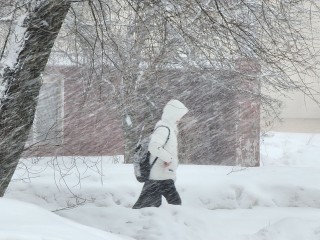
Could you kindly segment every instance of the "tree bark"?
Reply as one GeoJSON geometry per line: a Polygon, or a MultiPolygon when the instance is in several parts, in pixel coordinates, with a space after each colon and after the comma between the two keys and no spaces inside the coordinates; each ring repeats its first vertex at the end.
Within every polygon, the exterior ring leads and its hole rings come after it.
{"type": "Polygon", "coordinates": [[[26,29],[24,33],[24,43],[20,48],[15,62],[12,66],[8,66],[4,68],[1,81],[5,87],[5,93],[1,100],[0,109],[0,197],[3,196],[10,182],[19,160],[20,156],[24,149],[34,117],[40,88],[42,83],[40,75],[44,70],[54,43],[70,6],[69,2],[65,0],[48,0],[46,1],[34,1],[34,7],[30,8],[27,16],[23,22],[23,27],[26,29]]]}

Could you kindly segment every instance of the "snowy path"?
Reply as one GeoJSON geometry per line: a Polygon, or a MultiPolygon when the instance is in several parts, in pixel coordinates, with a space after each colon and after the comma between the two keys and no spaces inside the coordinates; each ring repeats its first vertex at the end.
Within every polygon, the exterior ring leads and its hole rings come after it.
{"type": "MultiPolygon", "coordinates": [[[[262,235],[268,235],[273,236],[265,239],[296,239],[289,237],[283,237],[282,234],[302,237],[301,239],[319,240],[318,229],[320,229],[320,185],[316,184],[320,181],[320,168],[300,167],[273,167],[250,168],[238,171],[231,167],[205,166],[180,166],[177,186],[183,201],[183,206],[171,206],[165,203],[159,208],[150,208],[138,210],[131,209],[140,192],[142,185],[135,181],[131,165],[118,165],[104,164],[103,186],[100,182],[99,175],[86,171],[86,177],[80,185],[72,188],[73,194],[79,197],[78,201],[87,200],[85,204],[77,207],[56,212],[57,214],[82,224],[109,232],[132,237],[136,239],[155,240],[201,240],[264,239],[262,235]],[[236,171],[230,174],[232,170],[236,171]]],[[[32,179],[31,184],[18,181],[13,183],[7,197],[27,201],[33,203],[49,210],[56,210],[72,204],[76,201],[73,195],[63,186],[64,182],[58,179],[52,181],[53,173],[51,168],[47,168],[39,178],[32,179]],[[55,181],[60,188],[56,188],[55,181]]],[[[76,182],[76,178],[72,179],[70,174],[68,182],[76,182]]]]}
{"type": "MultiPolygon", "coordinates": [[[[56,214],[79,223],[105,231],[131,237],[138,240],[320,240],[320,146],[319,135],[307,136],[299,134],[295,135],[279,134],[266,139],[262,149],[263,166],[258,168],[249,168],[245,169],[220,166],[206,166],[184,165],[179,166],[178,173],[177,187],[183,202],[183,206],[172,206],[165,203],[159,208],[149,208],[137,210],[130,209],[140,194],[142,185],[135,180],[132,165],[110,164],[104,162],[89,169],[81,160],[77,162],[77,168],[69,169],[67,165],[73,165],[68,158],[56,160],[44,159],[35,165],[25,162],[35,174],[27,175],[23,168],[17,170],[15,174],[16,181],[12,182],[5,197],[32,203],[50,211],[72,206],[81,203],[78,207],[57,211],[56,214]],[[60,174],[67,174],[63,179],[60,174]],[[98,172],[103,171],[102,177],[98,172]],[[100,165],[100,169],[95,168],[100,165]]],[[[0,216],[0,223],[6,223],[5,216],[0,216]]]]}
{"type": "MultiPolygon", "coordinates": [[[[87,217],[79,222],[88,225],[92,225],[111,232],[123,234],[137,239],[164,240],[209,240],[217,240],[247,239],[248,236],[252,237],[260,230],[266,228],[266,231],[274,232],[273,228],[280,225],[279,229],[282,232],[295,235],[299,232],[301,236],[305,236],[316,229],[320,227],[320,209],[308,208],[273,208],[259,207],[251,209],[237,209],[227,210],[223,209],[212,210],[208,210],[196,208],[168,206],[158,208],[151,208],[135,211],[119,207],[114,209],[109,208],[99,211],[99,214],[89,214],[96,211],[91,208],[87,207],[62,214],[66,217],[79,221],[80,214],[87,217]],[[290,225],[292,222],[297,224],[292,224],[292,229],[290,225]]],[[[320,239],[320,231],[318,237],[314,239],[320,239]]],[[[285,239],[294,239],[292,238],[282,238],[285,239]]],[[[302,239],[310,239],[308,238],[299,238],[302,239]]]]}

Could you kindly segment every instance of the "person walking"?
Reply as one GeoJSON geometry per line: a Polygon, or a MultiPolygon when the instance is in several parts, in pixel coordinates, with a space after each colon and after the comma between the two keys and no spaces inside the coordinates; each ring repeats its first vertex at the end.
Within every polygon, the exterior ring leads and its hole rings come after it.
{"type": "Polygon", "coordinates": [[[173,99],[168,102],[164,108],[161,120],[156,124],[155,129],[150,139],[148,150],[150,153],[150,163],[151,167],[149,180],[145,182],[140,195],[136,203],[134,204],[133,209],[138,209],[146,207],[160,207],[162,200],[162,196],[164,196],[169,204],[177,205],[181,205],[181,199],[175,187],[176,173],[179,161],[178,158],[178,124],[180,120],[188,111],[188,110],[184,104],[177,100],[173,99]]]}

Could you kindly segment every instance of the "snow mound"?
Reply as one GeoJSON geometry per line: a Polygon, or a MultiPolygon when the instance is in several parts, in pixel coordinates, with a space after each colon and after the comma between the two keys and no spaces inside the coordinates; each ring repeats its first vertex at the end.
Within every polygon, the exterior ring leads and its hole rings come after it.
{"type": "Polygon", "coordinates": [[[34,205],[4,198],[0,198],[0,240],[75,240],[73,239],[82,240],[118,240],[130,239],[132,238],[122,237],[82,225],[63,218],[55,214],[34,205]]]}
{"type": "Polygon", "coordinates": [[[248,236],[244,239],[249,240],[282,240],[286,239],[295,240],[303,240],[301,239],[310,240],[320,240],[320,221],[311,221],[295,218],[285,218],[269,226],[262,229],[258,232],[252,236],[248,236]]]}
{"type": "Polygon", "coordinates": [[[320,134],[291,133],[271,132],[263,137],[262,136],[261,149],[261,166],[285,166],[308,167],[320,167],[320,134]]]}
{"type": "Polygon", "coordinates": [[[163,204],[159,208],[131,209],[140,194],[142,184],[136,181],[132,164],[109,164],[122,161],[101,158],[98,163],[95,157],[81,157],[45,158],[34,161],[26,159],[21,162],[6,193],[5,198],[17,199],[32,203],[48,210],[46,211],[30,205],[17,207],[17,203],[0,201],[0,240],[16,239],[14,240],[45,239],[49,240],[90,239],[125,239],[109,233],[131,237],[137,240],[282,240],[320,240],[320,222],[320,139],[320,134],[293,134],[275,133],[263,139],[261,154],[262,166],[254,168],[184,165],[179,166],[176,186],[182,198],[182,206],[170,206],[163,198],[163,204]],[[101,229],[96,231],[83,225],[101,229]],[[48,211],[54,211],[55,215],[48,211]]]}

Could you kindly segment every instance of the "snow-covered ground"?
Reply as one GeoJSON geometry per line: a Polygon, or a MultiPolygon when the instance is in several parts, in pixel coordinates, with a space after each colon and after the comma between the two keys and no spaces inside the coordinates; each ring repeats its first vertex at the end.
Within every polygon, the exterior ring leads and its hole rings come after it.
{"type": "Polygon", "coordinates": [[[142,185],[135,180],[132,165],[110,164],[119,161],[114,159],[100,159],[75,157],[51,158],[36,160],[23,160],[17,171],[4,199],[0,199],[0,240],[14,239],[18,240],[33,239],[108,239],[187,240],[320,240],[320,134],[303,134],[273,133],[263,138],[261,150],[261,168],[242,168],[236,167],[179,165],[176,185],[183,201],[182,206],[171,206],[164,201],[160,208],[131,209],[140,193],[142,185]],[[36,206],[16,201],[17,200],[32,203],[36,206]]]}

